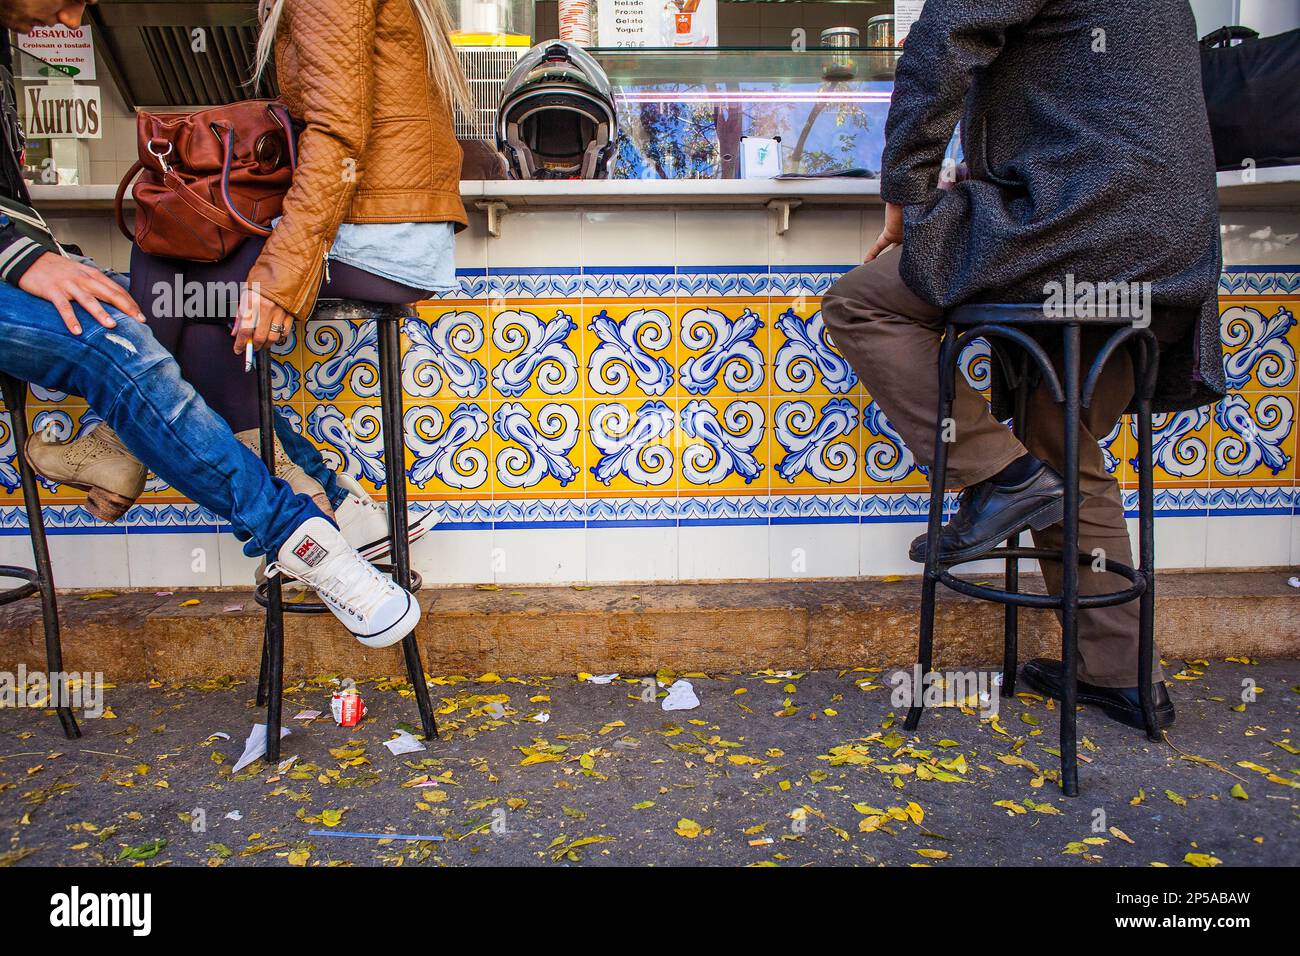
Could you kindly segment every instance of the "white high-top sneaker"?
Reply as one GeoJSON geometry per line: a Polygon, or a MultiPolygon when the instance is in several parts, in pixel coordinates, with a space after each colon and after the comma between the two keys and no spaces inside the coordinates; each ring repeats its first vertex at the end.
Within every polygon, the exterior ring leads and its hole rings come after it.
{"type": "MultiPolygon", "coordinates": [[[[368,561],[381,561],[391,555],[391,544],[386,503],[375,501],[353,477],[339,473],[337,481],[349,494],[346,500],[335,509],[335,519],[343,536],[368,561]]],[[[417,518],[408,522],[408,542],[416,542],[438,523],[440,516],[434,508],[417,518]]]]}
{"type": "Polygon", "coordinates": [[[267,566],[267,577],[280,574],[299,580],[311,587],[336,616],[361,643],[369,647],[387,647],[400,641],[416,627],[421,615],[418,600],[380,572],[347,543],[337,528],[324,518],[317,517],[306,520],[280,548],[277,561],[267,566]]]}

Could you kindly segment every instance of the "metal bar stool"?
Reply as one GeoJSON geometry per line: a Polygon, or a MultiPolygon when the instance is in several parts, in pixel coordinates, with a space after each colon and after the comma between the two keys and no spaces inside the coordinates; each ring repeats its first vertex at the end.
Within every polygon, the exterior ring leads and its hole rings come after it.
{"type": "MultiPolygon", "coordinates": [[[[0,374],[0,386],[9,414],[13,434],[16,460],[20,478],[34,559],[35,569],[0,565],[0,578],[23,580],[23,584],[0,592],[0,607],[39,593],[41,600],[47,664],[51,694],[59,696],[63,683],[55,679],[63,670],[57,601],[36,476],[26,460],[25,449],[29,435],[26,417],[26,385],[7,375],[0,374]]],[[[66,699],[61,706],[56,706],[56,711],[66,737],[70,739],[80,738],[81,731],[66,699]]]]}
{"type": "MultiPolygon", "coordinates": [[[[922,675],[932,672],[936,585],[1006,606],[1002,696],[1009,699],[1014,693],[1017,658],[1019,607],[1049,608],[1061,612],[1063,683],[1060,724],[1062,788],[1067,797],[1078,795],[1076,735],[1077,673],[1077,617],[1079,610],[1140,601],[1138,689],[1148,739],[1158,741],[1151,674],[1154,652],[1154,529],[1151,403],[1158,361],[1155,335],[1149,329],[1100,309],[1083,316],[1076,310],[1063,319],[1048,318],[1042,305],[981,304],[960,306],[949,313],[939,359],[940,412],[937,425],[931,481],[919,640],[919,662],[922,675]],[[944,423],[952,418],[958,357],[966,345],[981,337],[989,341],[1015,389],[1014,432],[1022,439],[1027,432],[1026,406],[1032,371],[1037,371],[1055,402],[1063,406],[1065,437],[1063,472],[1065,491],[1062,550],[1020,547],[1020,533],[1007,538],[1005,545],[957,562],[942,560],[938,554],[947,474],[948,444],[944,440],[944,423]],[[1078,594],[1079,565],[1094,560],[1078,550],[1080,409],[1089,407],[1102,367],[1124,345],[1134,352],[1136,421],[1138,425],[1139,519],[1139,569],[1104,558],[1105,570],[1129,580],[1130,586],[1119,591],[1089,595],[1078,594]],[[1028,559],[1061,561],[1062,577],[1060,595],[1026,593],[1019,590],[1019,561],[1028,559]],[[957,578],[951,570],[958,565],[989,559],[1005,559],[1005,586],[1000,589],[957,578]],[[1081,327],[1112,329],[1081,381],[1081,327]],[[1063,355],[1061,376],[1032,332],[1057,331],[1062,335],[1063,355]],[[1018,362],[1008,353],[1007,344],[1017,353],[1018,362]]],[[[915,694],[904,727],[915,731],[923,712],[923,694],[915,694]]]]}
{"type": "MultiPolygon", "coordinates": [[[[406,484],[406,448],[403,429],[404,403],[400,372],[400,325],[413,315],[408,307],[344,299],[319,299],[309,320],[375,321],[377,331],[382,431],[384,442],[385,484],[393,564],[377,566],[392,574],[397,585],[416,592],[423,582],[410,568],[406,484]]],[[[267,756],[270,761],[279,760],[282,699],[284,613],[330,613],[324,603],[312,602],[288,604],[283,601],[281,577],[275,575],[259,585],[254,596],[266,610],[257,703],[267,707],[267,756]]],[[[265,352],[257,357],[261,454],[264,465],[274,475],[274,414],[270,361],[265,352]]],[[[437,728],[414,631],[401,642],[405,663],[415,695],[425,739],[436,739],[437,728]]]]}

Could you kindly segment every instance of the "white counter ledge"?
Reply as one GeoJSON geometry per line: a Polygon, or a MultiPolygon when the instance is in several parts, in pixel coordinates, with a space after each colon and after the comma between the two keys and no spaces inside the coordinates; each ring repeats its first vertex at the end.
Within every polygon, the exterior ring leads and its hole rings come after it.
{"type": "MultiPolygon", "coordinates": [[[[513,206],[678,205],[736,207],[763,207],[775,201],[789,200],[811,205],[845,205],[868,206],[881,204],[879,179],[838,178],[834,179],[813,178],[785,180],[624,180],[545,182],[485,181],[461,181],[461,195],[471,209],[481,203],[500,202],[513,206]]],[[[1242,209],[1249,208],[1300,207],[1300,165],[1218,173],[1220,208],[1242,209]]],[[[30,189],[37,208],[62,209],[110,208],[117,186],[107,184],[76,186],[34,185],[30,189]]]]}

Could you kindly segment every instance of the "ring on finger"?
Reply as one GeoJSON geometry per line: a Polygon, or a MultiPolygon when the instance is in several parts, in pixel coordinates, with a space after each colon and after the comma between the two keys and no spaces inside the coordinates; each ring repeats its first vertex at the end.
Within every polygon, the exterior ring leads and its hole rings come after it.
{"type": "Polygon", "coordinates": [[[276,324],[272,324],[269,329],[270,332],[277,335],[283,333],[285,330],[283,326],[276,324]]]}

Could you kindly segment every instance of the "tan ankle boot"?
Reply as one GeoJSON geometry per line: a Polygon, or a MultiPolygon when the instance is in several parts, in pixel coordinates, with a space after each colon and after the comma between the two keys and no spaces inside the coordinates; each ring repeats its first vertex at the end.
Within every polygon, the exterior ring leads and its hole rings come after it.
{"type": "Polygon", "coordinates": [[[35,471],[50,480],[87,492],[87,509],[99,520],[110,523],[120,519],[127,509],[133,505],[144,489],[148,468],[136,459],[107,424],[101,423],[71,442],[61,443],[47,441],[42,433],[32,433],[25,447],[25,456],[35,471]]]}
{"type": "MultiPolygon", "coordinates": [[[[287,482],[294,494],[307,494],[327,516],[333,517],[333,510],[321,485],[306,474],[304,470],[290,459],[277,438],[275,442],[275,476],[287,482]]],[[[261,442],[259,429],[254,428],[237,433],[235,437],[261,460],[261,442]]]]}

